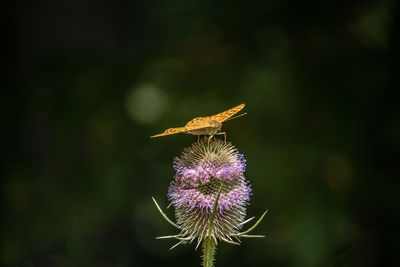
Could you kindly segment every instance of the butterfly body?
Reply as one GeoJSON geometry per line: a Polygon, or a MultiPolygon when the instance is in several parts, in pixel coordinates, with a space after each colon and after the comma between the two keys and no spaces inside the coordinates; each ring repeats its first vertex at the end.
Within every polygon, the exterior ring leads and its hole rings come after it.
{"type": "Polygon", "coordinates": [[[185,126],[188,130],[183,133],[185,133],[195,135],[213,135],[221,130],[222,124],[214,120],[212,120],[209,116],[207,117],[199,117],[192,120],[188,122],[185,126]],[[189,129],[193,129],[194,130],[189,130],[189,129]]]}
{"type": "Polygon", "coordinates": [[[170,128],[166,130],[162,133],[152,136],[151,138],[164,136],[174,134],[181,133],[185,133],[195,135],[210,135],[210,139],[214,134],[226,134],[220,132],[222,125],[222,123],[244,108],[245,104],[242,104],[237,106],[220,113],[210,116],[202,117],[198,117],[191,120],[186,125],[182,127],[170,128]]]}

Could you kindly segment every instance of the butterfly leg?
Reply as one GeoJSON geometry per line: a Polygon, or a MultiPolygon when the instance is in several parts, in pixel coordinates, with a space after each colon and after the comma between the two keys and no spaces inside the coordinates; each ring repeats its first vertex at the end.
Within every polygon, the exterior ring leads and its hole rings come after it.
{"type": "Polygon", "coordinates": [[[208,139],[208,146],[211,139],[213,136],[214,135],[210,135],[210,137],[208,139]]]}

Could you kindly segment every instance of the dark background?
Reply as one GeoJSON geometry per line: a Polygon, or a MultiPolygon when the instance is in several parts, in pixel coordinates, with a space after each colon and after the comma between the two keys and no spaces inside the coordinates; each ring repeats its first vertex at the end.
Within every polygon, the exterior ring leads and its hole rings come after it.
{"type": "MultiPolygon", "coordinates": [[[[400,142],[400,115],[397,98],[399,50],[400,6],[394,1],[303,1],[275,0],[239,4],[231,1],[108,1],[15,1],[4,8],[4,48],[3,95],[0,101],[2,153],[1,195],[4,202],[1,223],[1,266],[200,266],[200,253],[190,244],[168,251],[174,240],[155,240],[156,236],[178,233],[163,220],[151,201],[153,195],[165,209],[167,188],[174,174],[171,161],[197,138],[183,134],[153,139],[148,137],[170,127],[181,126],[194,117],[214,114],[244,102],[247,116],[223,124],[229,139],[247,159],[246,177],[251,181],[253,193],[247,216],[260,216],[266,208],[270,211],[254,233],[267,235],[267,239],[245,239],[240,247],[221,243],[217,252],[217,266],[400,266],[400,220],[398,159],[400,142]]],[[[172,207],[167,213],[173,217],[172,207]]]]}

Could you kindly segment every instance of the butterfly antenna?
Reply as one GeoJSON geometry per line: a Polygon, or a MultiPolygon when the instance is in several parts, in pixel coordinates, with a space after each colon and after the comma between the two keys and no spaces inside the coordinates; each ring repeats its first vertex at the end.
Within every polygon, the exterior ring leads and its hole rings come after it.
{"type": "Polygon", "coordinates": [[[239,115],[232,117],[224,121],[228,121],[242,116],[247,115],[246,111],[245,113],[243,113],[239,115]]]}

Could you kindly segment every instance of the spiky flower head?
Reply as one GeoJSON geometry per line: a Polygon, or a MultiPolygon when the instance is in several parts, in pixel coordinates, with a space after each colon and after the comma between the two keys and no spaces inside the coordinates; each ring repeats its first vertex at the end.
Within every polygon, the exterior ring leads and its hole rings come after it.
{"type": "Polygon", "coordinates": [[[238,234],[245,219],[246,207],[250,201],[251,189],[244,176],[246,161],[243,155],[238,152],[236,148],[232,145],[215,138],[209,141],[207,137],[183,150],[182,155],[174,160],[174,166],[176,173],[174,180],[171,183],[168,192],[168,197],[175,209],[175,213],[178,225],[181,230],[180,236],[185,239],[192,241],[197,238],[199,243],[206,237],[210,223],[210,219],[216,198],[219,190],[221,190],[217,204],[215,214],[211,235],[214,239],[231,240],[231,236],[238,234]]]}

